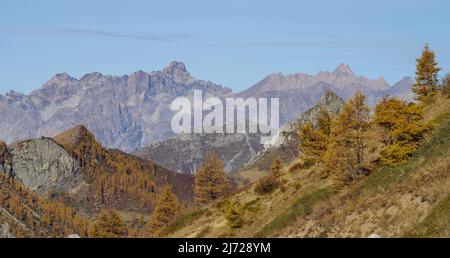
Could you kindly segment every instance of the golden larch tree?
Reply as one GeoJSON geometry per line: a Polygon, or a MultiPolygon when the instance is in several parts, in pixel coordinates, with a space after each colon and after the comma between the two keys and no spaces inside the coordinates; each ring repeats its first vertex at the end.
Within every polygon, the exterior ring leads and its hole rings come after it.
{"type": "Polygon", "coordinates": [[[128,230],[124,221],[116,211],[112,209],[106,209],[102,210],[98,216],[96,221],[91,228],[89,236],[96,238],[118,238],[127,236],[128,230]]]}
{"type": "Polygon", "coordinates": [[[435,53],[430,48],[427,43],[424,48],[420,57],[416,61],[416,78],[415,76],[416,83],[412,87],[413,92],[416,94],[416,99],[423,101],[425,101],[431,97],[436,93],[439,88],[438,74],[441,69],[435,59],[435,53]]]}
{"type": "Polygon", "coordinates": [[[355,96],[346,103],[341,112],[333,123],[331,130],[330,143],[324,156],[324,161],[330,173],[334,176],[336,188],[339,188],[355,179],[359,175],[368,173],[368,166],[366,158],[367,147],[370,137],[368,133],[370,124],[370,109],[365,103],[366,96],[358,91],[355,96]]]}
{"type": "Polygon", "coordinates": [[[384,137],[380,141],[385,145],[381,153],[380,161],[384,164],[391,165],[396,165],[407,161],[412,154],[416,149],[423,138],[425,133],[432,128],[423,120],[423,104],[408,103],[405,101],[395,98],[385,98],[379,102],[375,108],[374,123],[383,129],[384,133],[383,132],[384,137]]]}
{"type": "Polygon", "coordinates": [[[327,136],[329,136],[331,132],[331,128],[332,118],[330,114],[325,108],[321,108],[318,115],[317,122],[318,128],[321,132],[327,136]]]}
{"type": "Polygon", "coordinates": [[[280,185],[279,177],[280,177],[283,165],[280,155],[279,157],[278,155],[273,158],[272,163],[270,167],[269,172],[265,177],[261,178],[255,186],[254,191],[258,194],[262,195],[271,193],[272,192],[277,189],[280,185]]]}
{"type": "Polygon", "coordinates": [[[301,154],[301,157],[305,163],[313,164],[320,160],[326,150],[328,143],[328,137],[320,130],[314,129],[312,122],[308,122],[300,129],[300,144],[299,146],[301,154]]]}
{"type": "Polygon", "coordinates": [[[165,186],[162,191],[158,198],[154,209],[152,213],[149,221],[147,225],[147,229],[151,235],[159,235],[161,229],[170,224],[174,219],[179,209],[179,203],[175,195],[173,194],[171,186],[165,186]]]}
{"type": "Polygon", "coordinates": [[[217,154],[213,152],[208,152],[204,158],[204,163],[197,171],[195,175],[195,185],[194,183],[195,200],[197,204],[204,205],[210,202],[218,199],[226,195],[228,188],[228,183],[225,172],[223,162],[217,154]]]}

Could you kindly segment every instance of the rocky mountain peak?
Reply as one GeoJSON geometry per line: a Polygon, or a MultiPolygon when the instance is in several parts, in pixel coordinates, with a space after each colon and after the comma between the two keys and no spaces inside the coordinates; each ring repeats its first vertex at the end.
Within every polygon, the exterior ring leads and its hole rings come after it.
{"type": "Polygon", "coordinates": [[[64,85],[68,83],[75,82],[78,80],[66,73],[57,73],[57,74],[52,77],[52,78],[42,85],[42,89],[47,89],[52,88],[56,86],[56,87],[60,85],[64,85]]]}
{"type": "Polygon", "coordinates": [[[337,66],[338,67],[334,70],[333,74],[338,75],[344,75],[353,76],[355,75],[350,66],[343,63],[341,63],[341,64],[337,66]]]}
{"type": "Polygon", "coordinates": [[[330,104],[339,102],[340,103],[344,101],[335,93],[331,90],[329,89],[325,89],[325,90],[319,101],[317,105],[322,106],[326,106],[330,104]]]}
{"type": "Polygon", "coordinates": [[[415,82],[414,78],[409,76],[406,76],[404,77],[398,82],[396,84],[402,83],[403,84],[407,84],[411,85],[415,83],[415,82]]]}
{"type": "Polygon", "coordinates": [[[57,73],[57,74],[53,76],[50,80],[51,81],[76,81],[76,79],[72,77],[67,73],[57,73]]]}
{"type": "Polygon", "coordinates": [[[83,142],[95,142],[95,139],[91,132],[83,125],[78,125],[54,137],[55,141],[64,146],[69,146],[73,148],[83,142]]]}
{"type": "Polygon", "coordinates": [[[163,73],[164,73],[171,76],[176,80],[180,80],[181,81],[186,80],[192,78],[186,68],[185,64],[183,62],[173,61],[165,68],[164,67],[163,73]]]}
{"type": "Polygon", "coordinates": [[[82,77],[81,77],[80,81],[94,81],[102,77],[103,75],[101,73],[97,72],[92,72],[94,73],[89,73],[85,75],[82,77]]]}
{"type": "Polygon", "coordinates": [[[6,92],[6,96],[12,99],[17,100],[21,100],[24,96],[25,95],[19,92],[13,91],[15,90],[10,90],[7,94],[6,92]]]}

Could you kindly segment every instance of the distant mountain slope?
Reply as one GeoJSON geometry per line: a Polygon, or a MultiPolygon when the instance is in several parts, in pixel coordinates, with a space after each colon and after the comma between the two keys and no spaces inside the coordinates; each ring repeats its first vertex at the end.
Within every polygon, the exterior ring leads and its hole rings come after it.
{"type": "Polygon", "coordinates": [[[263,148],[260,141],[260,136],[257,134],[181,134],[170,139],[136,151],[134,154],[143,158],[152,160],[161,165],[175,171],[183,173],[192,174],[196,172],[197,168],[201,166],[205,154],[210,151],[216,152],[224,162],[226,171],[236,171],[257,155],[263,148]]]}
{"type": "Polygon", "coordinates": [[[140,71],[125,76],[111,76],[98,73],[90,73],[79,79],[73,78],[67,74],[57,74],[40,88],[27,95],[12,91],[4,96],[0,96],[0,138],[8,143],[20,140],[46,136],[51,137],[78,124],[83,124],[92,131],[104,146],[130,151],[147,146],[151,143],[169,138],[173,134],[170,128],[170,121],[173,114],[169,106],[172,100],[179,96],[190,96],[194,89],[202,89],[205,95],[223,96],[229,94],[231,90],[210,82],[199,80],[191,77],[184,64],[179,62],[173,62],[162,71],[148,73],[140,71]]]}
{"type": "Polygon", "coordinates": [[[351,97],[357,91],[362,91],[368,98],[368,104],[373,105],[383,96],[389,94],[403,97],[408,100],[412,100],[411,90],[410,88],[413,83],[411,78],[406,77],[391,87],[382,77],[375,80],[369,79],[363,76],[357,76],[348,65],[340,64],[332,73],[328,72],[320,72],[316,75],[310,75],[302,73],[297,73],[285,75],[278,73],[271,74],[253,86],[237,95],[245,98],[252,97],[276,97],[280,98],[280,118],[282,124],[293,119],[319,101],[321,94],[317,94],[326,88],[332,91],[345,100],[351,97]]]}

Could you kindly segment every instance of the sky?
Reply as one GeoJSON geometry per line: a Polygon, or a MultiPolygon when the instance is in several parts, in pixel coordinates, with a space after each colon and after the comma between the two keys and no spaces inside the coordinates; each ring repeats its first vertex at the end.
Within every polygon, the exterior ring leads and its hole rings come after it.
{"type": "Polygon", "coordinates": [[[333,71],[339,63],[347,63],[356,74],[374,78],[382,76],[390,83],[394,83],[404,76],[414,76],[415,60],[426,42],[435,50],[439,64],[443,69],[442,75],[450,70],[450,1],[446,0],[395,0],[364,1],[360,0],[314,0],[309,1],[293,0],[120,0],[2,0],[0,6],[0,95],[12,90],[27,93],[39,87],[57,73],[66,72],[76,78],[94,71],[114,75],[128,74],[139,70],[148,71],[160,70],[173,60],[184,61],[188,70],[194,77],[215,82],[239,92],[253,85],[266,76],[275,72],[289,73],[300,72],[315,74],[320,71],[333,71]]]}

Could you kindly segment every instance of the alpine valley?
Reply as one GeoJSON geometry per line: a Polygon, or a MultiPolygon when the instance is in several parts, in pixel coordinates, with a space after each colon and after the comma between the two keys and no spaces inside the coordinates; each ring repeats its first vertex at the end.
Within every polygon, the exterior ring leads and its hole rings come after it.
{"type": "Polygon", "coordinates": [[[416,101],[412,87],[417,81],[407,76],[391,86],[382,78],[372,79],[356,75],[348,65],[340,64],[333,72],[320,72],[315,75],[273,73],[242,92],[235,92],[219,84],[192,77],[183,63],[174,61],[161,71],[146,72],[140,71],[128,75],[114,76],[94,72],[76,79],[65,73],[58,74],[28,95],[12,91],[0,97],[0,233],[0,237],[286,237],[450,236],[450,183],[449,146],[450,104],[444,81],[426,100],[416,101]],[[194,90],[202,90],[204,97],[279,98],[281,127],[275,140],[269,144],[261,145],[261,134],[174,134],[171,129],[172,111],[169,106],[175,98],[192,96],[194,90]]]}

